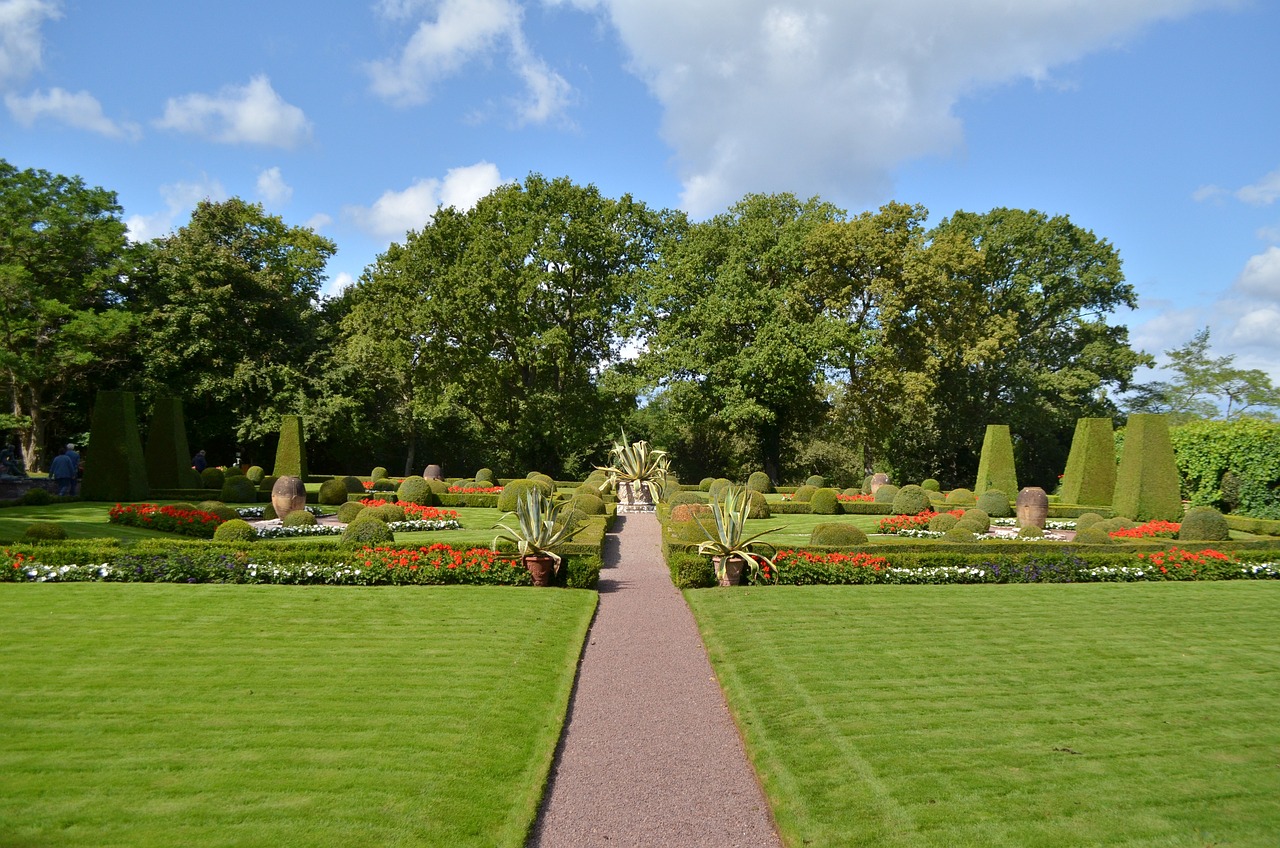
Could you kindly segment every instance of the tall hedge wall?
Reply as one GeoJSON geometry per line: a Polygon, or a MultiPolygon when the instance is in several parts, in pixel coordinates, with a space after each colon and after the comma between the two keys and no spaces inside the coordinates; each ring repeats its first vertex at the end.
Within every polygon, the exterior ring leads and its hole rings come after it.
{"type": "Polygon", "coordinates": [[[1061,484],[1061,502],[1075,504],[1110,505],[1114,494],[1116,477],[1116,454],[1111,420],[1107,418],[1082,418],[1077,421],[1068,459],[1061,484]]]}
{"type": "Polygon", "coordinates": [[[1017,483],[1011,433],[1008,425],[988,425],[985,434],[980,459],[977,479],[974,489],[975,495],[980,495],[991,488],[1003,492],[1011,498],[1015,496],[1019,490],[1017,483]]]}
{"type": "Polygon", "coordinates": [[[1229,421],[1200,421],[1171,428],[1170,434],[1181,479],[1183,495],[1196,505],[1213,505],[1223,510],[1258,518],[1280,519],[1280,422],[1245,418],[1229,421]]]}
{"type": "Polygon", "coordinates": [[[1116,515],[1140,521],[1159,520],[1180,521],[1183,515],[1178,472],[1166,417],[1155,414],[1134,414],[1128,419],[1112,505],[1116,515]]]}
{"type": "Polygon", "coordinates": [[[179,399],[171,397],[158,397],[153,404],[144,453],[148,482],[151,489],[173,489],[200,488],[200,481],[191,467],[192,455],[186,433],[182,404],[179,399]]]}
{"type": "Polygon", "coordinates": [[[123,502],[145,500],[149,494],[146,463],[138,429],[134,393],[119,391],[98,391],[91,419],[90,439],[85,458],[85,472],[81,493],[86,500],[123,502]]]}
{"type": "Polygon", "coordinates": [[[285,415],[282,419],[278,444],[272,476],[296,476],[305,481],[308,475],[303,432],[303,422],[301,416],[285,415]]]}

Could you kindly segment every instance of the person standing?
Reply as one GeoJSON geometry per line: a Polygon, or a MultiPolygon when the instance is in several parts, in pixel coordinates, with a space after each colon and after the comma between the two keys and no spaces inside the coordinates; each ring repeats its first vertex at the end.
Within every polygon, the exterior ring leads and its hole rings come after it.
{"type": "Polygon", "coordinates": [[[62,497],[72,494],[74,490],[77,470],[77,465],[64,448],[54,459],[51,463],[49,473],[57,485],[58,489],[57,494],[62,497]]]}
{"type": "Polygon", "coordinates": [[[66,444],[66,454],[70,459],[75,469],[75,474],[73,478],[71,490],[69,494],[73,495],[77,494],[78,482],[82,475],[80,454],[77,452],[73,443],[66,444]]]}
{"type": "Polygon", "coordinates": [[[207,467],[206,451],[202,449],[198,451],[192,459],[192,466],[197,473],[202,473],[207,467]]]}

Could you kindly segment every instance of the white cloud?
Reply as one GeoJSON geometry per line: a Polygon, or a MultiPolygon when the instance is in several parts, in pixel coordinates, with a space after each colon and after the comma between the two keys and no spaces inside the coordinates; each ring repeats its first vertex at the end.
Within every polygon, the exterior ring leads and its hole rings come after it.
{"type": "MultiPolygon", "coordinates": [[[[402,106],[421,104],[430,98],[433,87],[459,72],[469,62],[488,58],[505,48],[511,68],[524,83],[526,92],[514,107],[521,123],[544,123],[561,115],[568,104],[569,83],[530,50],[523,36],[523,10],[516,0],[442,0],[435,6],[435,18],[421,22],[399,55],[394,59],[371,63],[368,67],[373,91],[384,99],[402,106]]],[[[375,8],[382,16],[395,20],[411,18],[429,5],[419,0],[381,0],[375,8]]]]}
{"type": "Polygon", "coordinates": [[[117,122],[105,117],[100,102],[87,91],[72,93],[60,88],[53,88],[46,93],[37,91],[25,97],[10,94],[5,96],[5,104],[18,123],[30,128],[38,119],[47,118],[75,128],[89,131],[111,138],[136,140],[141,137],[141,128],[136,124],[129,122],[117,122]]]}
{"type": "Polygon", "coordinates": [[[279,166],[261,171],[256,182],[256,189],[258,197],[265,203],[278,207],[287,204],[293,195],[293,189],[283,179],[279,166]]]}
{"type": "MultiPolygon", "coordinates": [[[[1237,317],[1229,337],[1232,343],[1244,345],[1256,345],[1280,350],[1280,338],[1277,333],[1277,328],[1280,328],[1280,307],[1272,305],[1259,305],[1249,309],[1237,317]]],[[[1273,368],[1278,367],[1273,361],[1273,368]]]]}
{"type": "Polygon", "coordinates": [[[155,123],[159,127],[203,136],[217,142],[231,144],[242,143],[293,148],[310,139],[313,127],[301,109],[284,101],[274,90],[266,76],[258,75],[245,86],[226,86],[215,96],[197,93],[169,99],[164,116],[155,123]]]}
{"type": "Polygon", "coordinates": [[[982,88],[1021,79],[1046,80],[1052,68],[1117,44],[1149,23],[1219,4],[1218,0],[1130,0],[1123,2],[1069,0],[1011,3],[1006,0],[790,0],[718,0],[696,3],[685,0],[566,0],[577,9],[597,6],[609,17],[630,54],[630,69],[643,79],[664,108],[662,134],[674,150],[684,188],[682,205],[697,216],[718,211],[750,191],[791,190],[803,195],[840,193],[847,201],[876,202],[889,193],[893,168],[918,157],[950,153],[960,145],[964,130],[953,109],[959,98],[982,88]]]}
{"type": "Polygon", "coordinates": [[[480,162],[473,165],[450,169],[442,180],[433,178],[419,180],[405,190],[397,191],[388,190],[370,207],[347,207],[344,211],[360,228],[375,236],[392,239],[403,238],[407,232],[421,228],[430,222],[440,206],[467,209],[504,182],[496,166],[487,162],[480,162]]]}
{"type": "Polygon", "coordinates": [[[0,89],[25,78],[42,65],[43,41],[40,29],[45,20],[61,18],[60,3],[49,0],[0,0],[0,89]]]}
{"type": "Polygon", "coordinates": [[[323,295],[327,297],[333,297],[339,295],[346,289],[354,285],[356,281],[352,274],[345,272],[339,272],[327,281],[323,288],[323,295]]]}
{"type": "Polygon", "coordinates": [[[334,219],[327,213],[320,212],[315,214],[303,225],[310,229],[318,232],[332,224],[334,219]]]}
{"type": "MultiPolygon", "coordinates": [[[[1271,246],[1264,252],[1249,259],[1236,282],[1236,287],[1244,293],[1280,302],[1280,247],[1271,246]]],[[[1280,322],[1272,327],[1273,334],[1280,335],[1280,322]]]]}
{"type": "Polygon", "coordinates": [[[205,176],[198,182],[182,182],[165,185],[160,188],[160,193],[165,202],[165,210],[149,215],[134,215],[127,218],[128,237],[135,242],[145,242],[172,232],[179,217],[188,214],[202,200],[224,201],[229,195],[220,183],[205,176]]]}
{"type": "Polygon", "coordinates": [[[1268,205],[1280,198],[1280,170],[1275,170],[1266,175],[1256,183],[1240,188],[1235,192],[1235,196],[1241,201],[1254,205],[1268,205]]]}

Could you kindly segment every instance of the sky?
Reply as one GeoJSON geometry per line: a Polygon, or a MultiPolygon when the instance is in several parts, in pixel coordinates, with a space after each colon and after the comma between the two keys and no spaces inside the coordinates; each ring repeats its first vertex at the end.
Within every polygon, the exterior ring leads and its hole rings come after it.
{"type": "Polygon", "coordinates": [[[1280,5],[1266,0],[480,0],[371,0],[330,4],[284,0],[182,4],[145,0],[0,0],[0,157],[16,166],[72,175],[116,192],[133,240],[153,239],[184,225],[198,200],[242,196],[294,225],[309,226],[337,242],[326,292],[352,284],[389,244],[426,225],[440,204],[467,208],[495,187],[537,171],[706,219],[753,191],[817,195],[855,214],[893,200],[925,205],[933,224],[955,212],[1011,207],[1064,215],[1117,247],[1140,305],[1110,318],[1129,327],[1134,346],[1157,356],[1209,326],[1213,353],[1280,378],[1280,5]]]}

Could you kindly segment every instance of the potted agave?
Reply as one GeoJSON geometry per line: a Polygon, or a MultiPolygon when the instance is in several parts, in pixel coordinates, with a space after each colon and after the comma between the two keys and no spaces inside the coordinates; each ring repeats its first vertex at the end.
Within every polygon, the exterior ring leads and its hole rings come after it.
{"type": "Polygon", "coordinates": [[[711,555],[718,581],[721,586],[734,586],[761,577],[763,564],[775,572],[777,567],[772,558],[756,551],[756,547],[767,547],[776,555],[776,550],[766,543],[759,542],[760,537],[780,528],[770,528],[747,538],[745,531],[750,505],[750,494],[745,488],[727,487],[722,500],[711,502],[712,524],[710,528],[700,520],[698,524],[708,540],[698,544],[698,554],[711,555]]]}
{"type": "Polygon", "coordinates": [[[494,538],[494,548],[503,539],[515,542],[519,557],[530,573],[535,586],[552,586],[562,558],[554,550],[573,536],[578,528],[570,521],[562,519],[563,504],[557,506],[538,489],[531,489],[517,502],[515,511],[506,513],[502,519],[515,515],[516,521],[515,528],[500,522],[493,529],[501,528],[505,533],[494,538]]]}
{"type": "Polygon", "coordinates": [[[629,444],[624,430],[621,441],[615,441],[610,451],[613,463],[609,466],[596,468],[607,473],[606,486],[617,491],[622,511],[652,511],[660,497],[669,473],[669,460],[665,451],[651,448],[647,441],[642,440],[629,444]]]}

